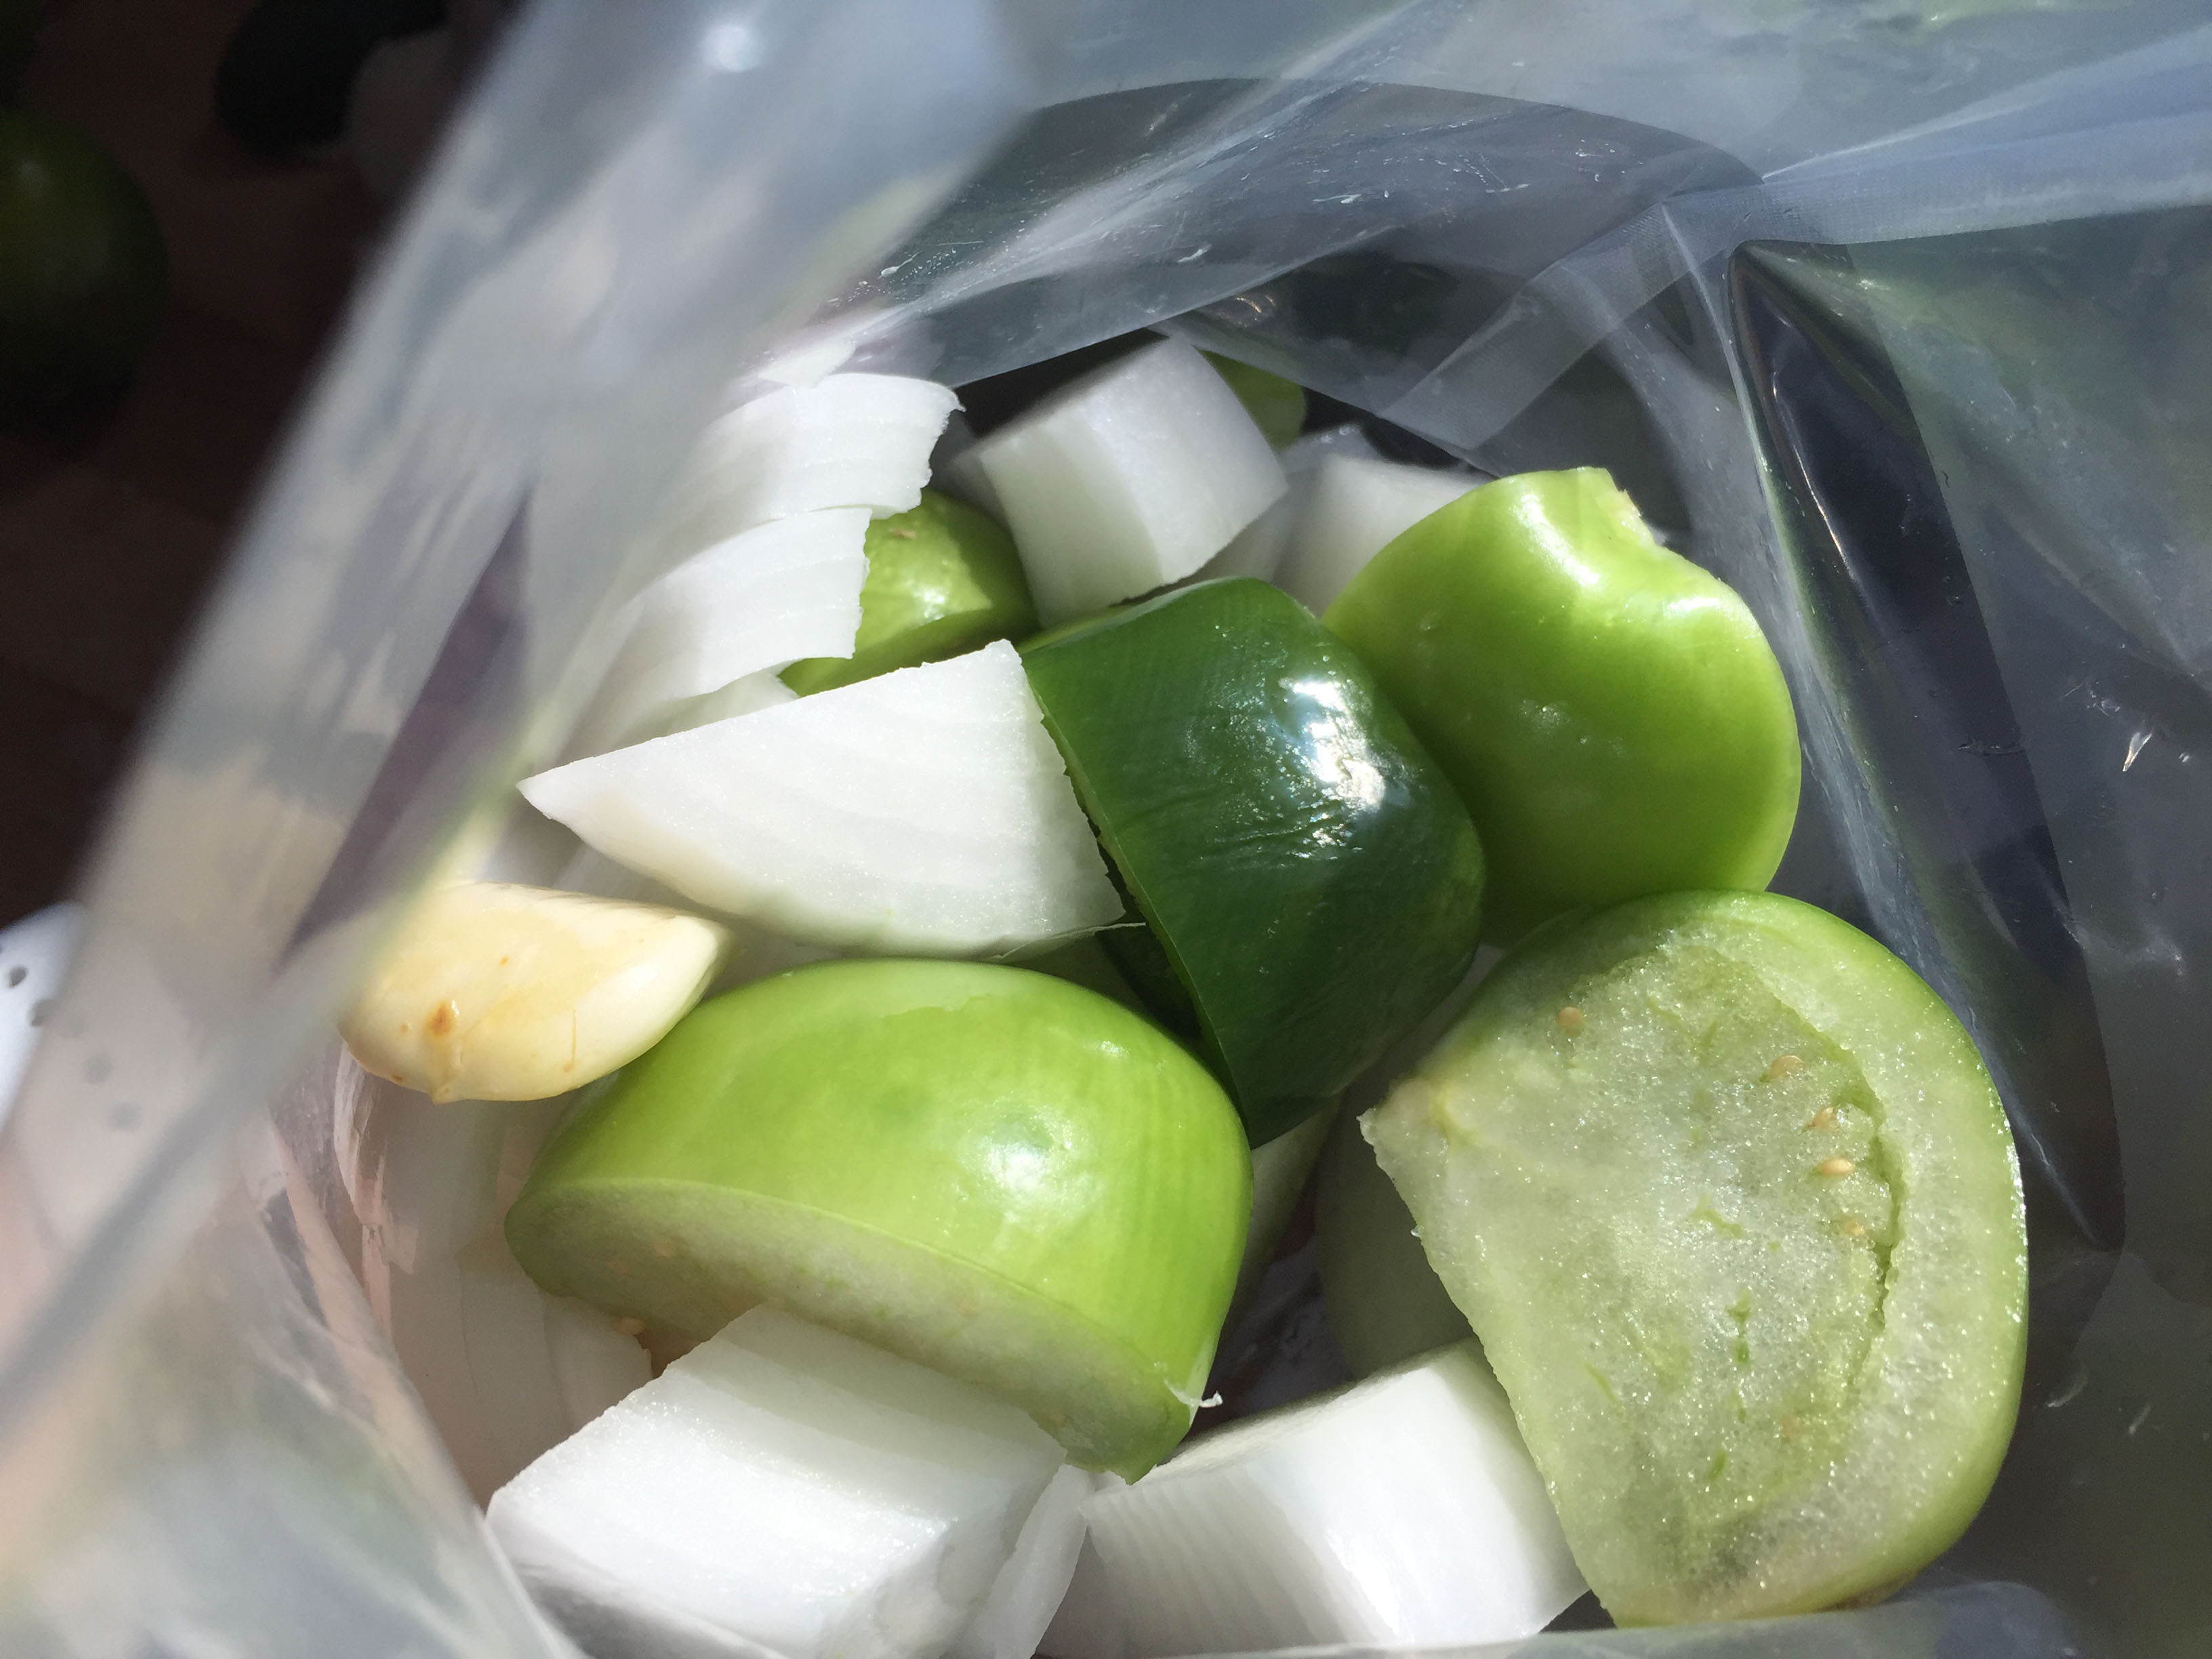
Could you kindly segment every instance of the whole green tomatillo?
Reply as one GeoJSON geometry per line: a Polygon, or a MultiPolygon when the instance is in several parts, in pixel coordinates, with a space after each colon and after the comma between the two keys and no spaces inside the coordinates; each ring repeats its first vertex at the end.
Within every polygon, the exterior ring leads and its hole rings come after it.
{"type": "Polygon", "coordinates": [[[1355,647],[1467,801],[1491,865],[1485,933],[1504,944],[1558,912],[1677,890],[1765,888],[1779,863],[1796,820],[1802,764],[1795,714],[1780,667],[1754,617],[1730,587],[1655,541],[1626,495],[1599,469],[1509,477],[1474,489],[1404,532],[1355,577],[1326,613],[1327,626],[1355,647]]]}

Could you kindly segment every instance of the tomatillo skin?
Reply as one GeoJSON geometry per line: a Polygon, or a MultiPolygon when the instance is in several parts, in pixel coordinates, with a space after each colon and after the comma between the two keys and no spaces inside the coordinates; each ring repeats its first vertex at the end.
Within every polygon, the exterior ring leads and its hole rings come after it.
{"type": "Polygon", "coordinates": [[[867,569],[861,592],[861,618],[852,657],[805,659],[791,665],[781,675],[787,687],[802,696],[967,653],[1000,639],[1020,639],[1036,630],[1036,615],[1013,541],[994,520],[964,502],[926,489],[916,508],[870,524],[865,543],[867,569]]]}
{"type": "Polygon", "coordinates": [[[1205,1067],[1140,1016],[1082,987],[1021,969],[963,963],[880,960],[827,963],[760,981],[701,1006],[556,1138],[508,1212],[506,1234],[520,1263],[545,1289],[704,1339],[749,1307],[765,1302],[974,1383],[1029,1412],[1078,1462],[1136,1478],[1188,1431],[1236,1280],[1251,1205],[1250,1162],[1235,1111],[1205,1067]]]}
{"type": "MultiPolygon", "coordinates": [[[[1204,1048],[1236,1101],[1255,1146],[1285,1131],[1322,1105],[1430,1011],[1464,976],[1476,945],[1483,890],[1484,850],[1456,793],[1357,656],[1285,592],[1257,580],[1231,579],[1186,588],[1033,643],[1024,656],[1032,689],[1102,842],[1188,999],[1204,1048]]],[[[1109,951],[1141,951],[1144,941],[1107,932],[1109,951]]],[[[1152,978],[1136,960],[1130,975],[1140,990],[1152,978]]]]}
{"type": "Polygon", "coordinates": [[[1599,469],[1509,477],[1474,489],[1404,532],[1355,577],[1326,613],[1327,625],[1356,648],[1465,798],[1491,863],[1486,935],[1508,944],[1552,915],[1660,892],[1692,889],[1764,889],[1778,867],[1796,821],[1802,765],[1795,713],[1781,670],[1753,614],[1731,588],[1654,540],[1626,495],[1599,469]]]}

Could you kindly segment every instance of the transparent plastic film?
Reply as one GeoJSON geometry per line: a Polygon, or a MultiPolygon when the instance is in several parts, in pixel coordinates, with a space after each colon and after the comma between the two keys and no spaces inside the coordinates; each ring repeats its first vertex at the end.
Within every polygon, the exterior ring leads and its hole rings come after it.
{"type": "MultiPolygon", "coordinates": [[[[1778,885],[1875,933],[1935,986],[1972,1030],[2006,1098],[2030,1194],[2029,1382],[2011,1459],[1981,1520],[1946,1560],[1886,1605],[1733,1627],[1555,1631],[1484,1655],[1572,1656],[2197,1654],[2212,1628],[2212,1101],[2203,1015],[2212,949],[2212,570],[2203,466],[2212,314],[2212,30],[2197,0],[1577,0],[1534,11],[1494,0],[1103,4],[1096,0],[693,0],[644,12],[548,0],[521,14],[370,283],[279,462],[90,868],[77,965],[0,1143],[0,1644],[34,1653],[558,1652],[489,1544],[387,1342],[394,1243],[367,1171],[366,1094],[331,1050],[331,1012],[409,894],[544,764],[605,662],[604,624],[657,568],[640,533],[701,428],[772,374],[799,384],[842,367],[964,383],[1150,326],[1286,376],[1488,471],[1607,465],[1665,539],[1746,595],[1789,675],[1805,747],[1805,808],[1778,885]]],[[[483,1143],[485,1204],[520,1178],[483,1143]]]]}

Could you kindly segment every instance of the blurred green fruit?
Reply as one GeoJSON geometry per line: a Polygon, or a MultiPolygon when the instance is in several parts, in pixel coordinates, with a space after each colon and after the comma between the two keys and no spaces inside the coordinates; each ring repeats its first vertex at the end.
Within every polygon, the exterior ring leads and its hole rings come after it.
{"type": "Polygon", "coordinates": [[[94,139],[61,123],[20,110],[0,111],[0,395],[15,406],[52,407],[112,391],[127,380],[158,319],[167,289],[167,260],[161,233],[145,195],[122,167],[94,139]]]}

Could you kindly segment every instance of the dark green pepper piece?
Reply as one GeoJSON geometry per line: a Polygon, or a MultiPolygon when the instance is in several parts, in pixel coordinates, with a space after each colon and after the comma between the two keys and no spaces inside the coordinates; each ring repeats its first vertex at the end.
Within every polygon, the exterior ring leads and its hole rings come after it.
{"type": "MultiPolygon", "coordinates": [[[[1237,579],[1202,584],[1117,611],[1032,646],[1024,659],[1033,690],[1100,838],[1194,1010],[1206,1054],[1229,1086],[1255,1146],[1292,1127],[1372,1063],[1458,983],[1474,954],[1483,879],[1482,849],[1462,802],[1355,653],[1281,591],[1257,580],[1237,579]]],[[[1140,990],[1150,978],[1140,954],[1114,929],[1101,937],[1140,990]]]]}

